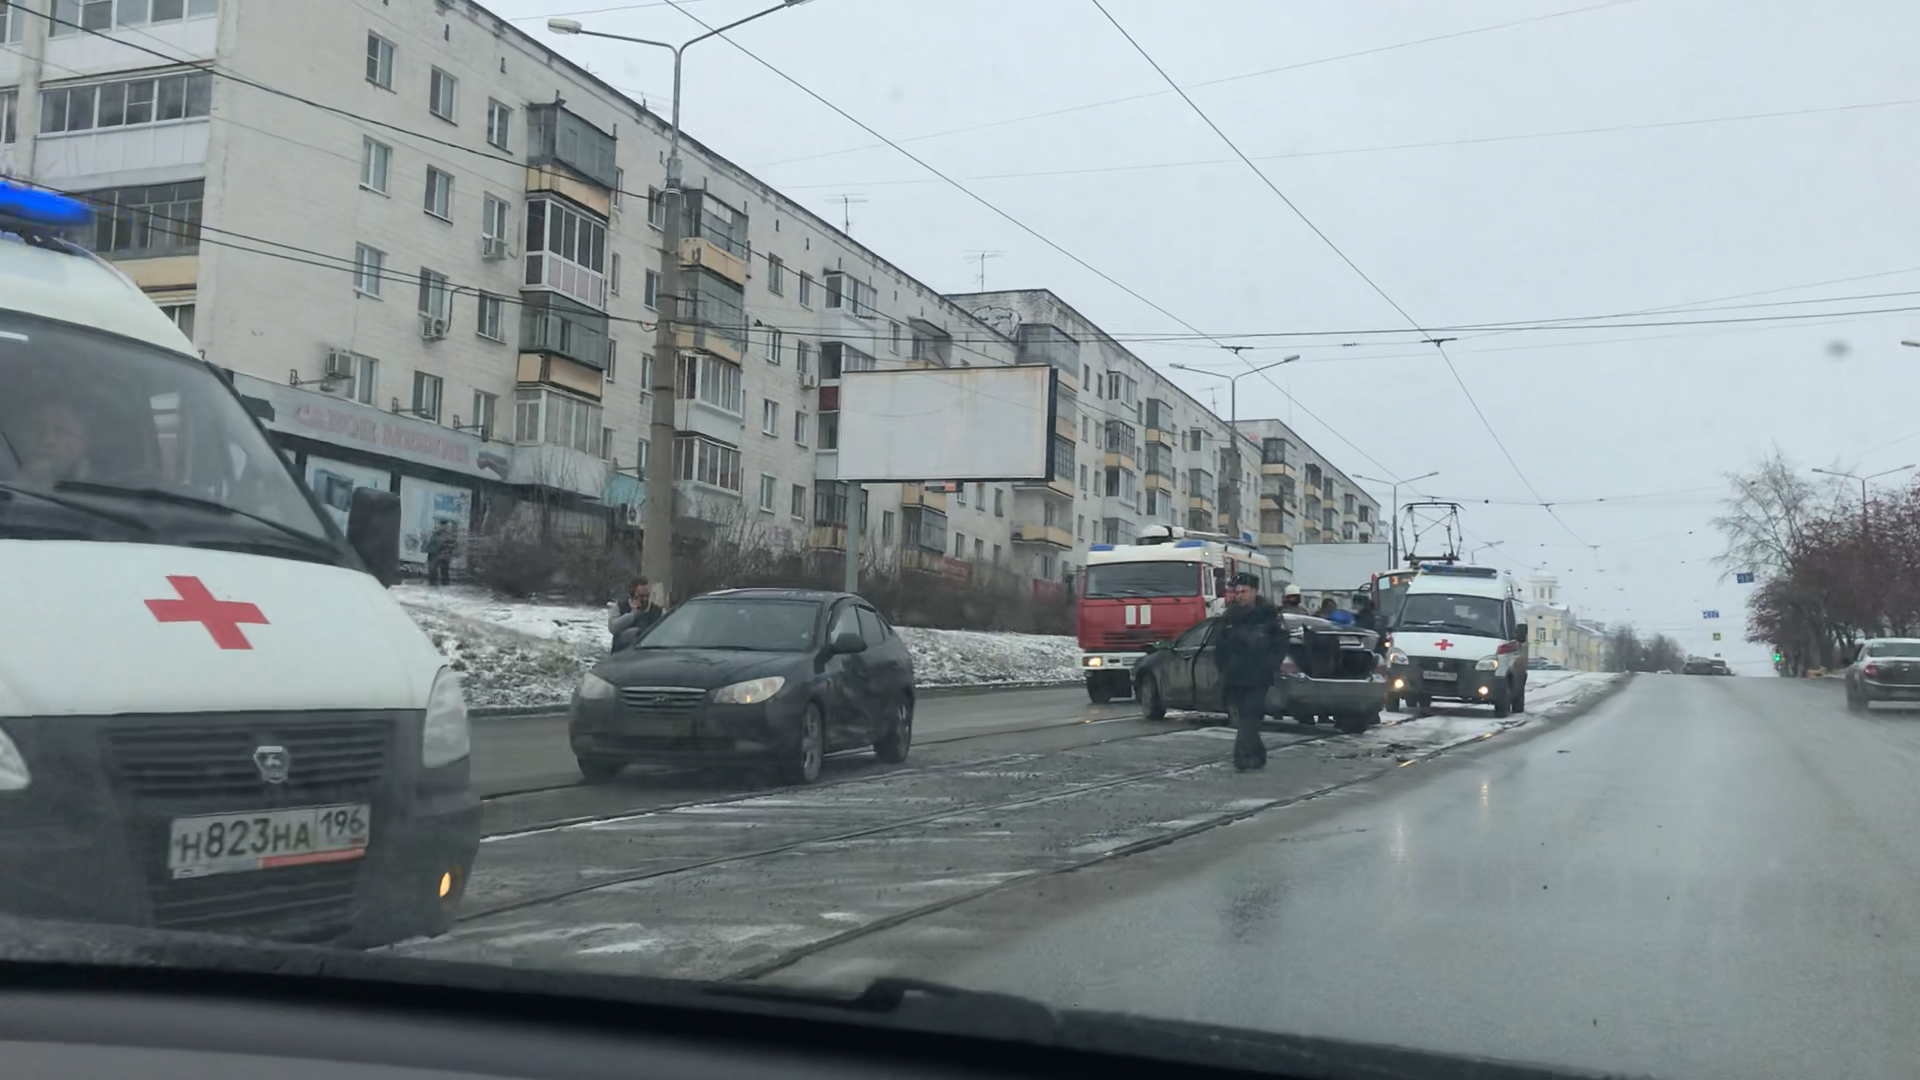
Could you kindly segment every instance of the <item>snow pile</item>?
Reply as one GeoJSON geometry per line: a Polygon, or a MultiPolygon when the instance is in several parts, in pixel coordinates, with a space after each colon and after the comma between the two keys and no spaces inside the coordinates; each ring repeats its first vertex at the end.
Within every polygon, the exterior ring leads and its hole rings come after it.
{"type": "MultiPolygon", "coordinates": [[[[607,610],[590,606],[506,600],[477,588],[398,585],[390,591],[456,669],[462,672],[469,707],[524,707],[564,704],[583,673],[606,657],[612,641],[606,628],[607,610]]],[[[1073,637],[901,627],[900,631],[913,657],[916,680],[921,687],[1078,681],[1078,648],[1073,637]]]]}

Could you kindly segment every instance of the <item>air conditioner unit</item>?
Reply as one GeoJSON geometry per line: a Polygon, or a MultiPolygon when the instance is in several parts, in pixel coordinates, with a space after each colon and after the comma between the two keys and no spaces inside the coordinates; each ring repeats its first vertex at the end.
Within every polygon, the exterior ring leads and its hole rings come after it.
{"type": "Polygon", "coordinates": [[[483,237],[482,250],[483,258],[489,260],[503,260],[512,258],[514,254],[508,239],[504,237],[491,237],[483,237]]]}
{"type": "Polygon", "coordinates": [[[808,390],[817,389],[819,385],[819,378],[817,374],[811,373],[805,373],[800,376],[801,385],[803,390],[808,390]]]}
{"type": "Polygon", "coordinates": [[[448,328],[448,322],[445,318],[423,313],[421,317],[421,336],[426,340],[441,340],[447,336],[448,328]]]}
{"type": "Polygon", "coordinates": [[[323,379],[351,379],[355,373],[355,356],[350,351],[338,349],[330,349],[327,355],[323,375],[323,379]]]}
{"type": "Polygon", "coordinates": [[[639,505],[627,504],[625,508],[625,523],[631,527],[639,527],[642,523],[642,510],[639,505]]]}

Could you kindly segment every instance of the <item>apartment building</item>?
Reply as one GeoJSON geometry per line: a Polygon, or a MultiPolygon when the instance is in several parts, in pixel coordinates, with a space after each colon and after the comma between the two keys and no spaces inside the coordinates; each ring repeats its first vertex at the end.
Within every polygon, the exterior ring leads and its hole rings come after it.
{"type": "Polygon", "coordinates": [[[93,242],[167,309],[209,360],[223,367],[320,495],[342,517],[356,486],[399,493],[409,562],[436,520],[489,528],[537,505],[581,530],[637,529],[650,481],[671,477],[677,534],[799,550],[843,551],[849,518],[865,528],[867,557],[958,577],[1013,570],[1015,493],[1006,487],[873,486],[853,500],[837,472],[837,384],[842,371],[917,365],[1013,364],[1017,343],[683,133],[685,204],[679,297],[660,295],[661,204],[668,133],[662,118],[476,3],[449,0],[0,0],[0,171],[92,198],[102,207],[93,242]],[[654,364],[674,364],[676,446],[648,444],[654,364]],[[673,303],[683,324],[669,357],[655,356],[656,322],[673,303]]]}
{"type": "Polygon", "coordinates": [[[1054,476],[1050,483],[1015,486],[1015,566],[1037,580],[1069,576],[1091,543],[1130,543],[1145,526],[1163,524],[1234,534],[1253,534],[1276,568],[1290,575],[1293,547],[1300,543],[1370,541],[1378,530],[1379,504],[1284,423],[1268,419],[1238,421],[1239,439],[1233,437],[1226,420],[1156,371],[1048,289],[954,294],[949,298],[1017,343],[1020,363],[1048,363],[1061,371],[1054,476]]]}
{"type": "Polygon", "coordinates": [[[1524,617],[1528,625],[1528,653],[1531,660],[1556,664],[1571,670],[1603,671],[1605,644],[1604,625],[1581,620],[1559,597],[1557,577],[1537,573],[1528,580],[1524,617]]]}

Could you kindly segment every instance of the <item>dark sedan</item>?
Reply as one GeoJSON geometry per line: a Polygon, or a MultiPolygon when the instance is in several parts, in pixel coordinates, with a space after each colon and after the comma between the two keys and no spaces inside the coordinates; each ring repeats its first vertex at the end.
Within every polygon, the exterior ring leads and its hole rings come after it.
{"type": "Polygon", "coordinates": [[[915,691],[910,655],[903,640],[877,611],[856,595],[756,588],[706,594],[683,603],[653,627],[635,646],[609,657],[585,676],[572,701],[568,734],[582,773],[589,782],[606,782],[631,762],[770,765],[784,782],[807,783],[817,779],[827,753],[871,745],[882,761],[903,762],[910,748],[915,691]]]}
{"type": "MultiPolygon", "coordinates": [[[[1375,633],[1310,616],[1285,615],[1291,645],[1265,701],[1267,716],[1285,715],[1298,722],[1312,724],[1320,717],[1332,717],[1337,729],[1350,734],[1378,724],[1385,699],[1385,680],[1379,675],[1375,633]]],[[[1216,616],[1196,624],[1171,643],[1157,642],[1134,670],[1137,692],[1147,719],[1162,719],[1169,708],[1214,712],[1225,712],[1224,691],[1216,661],[1216,629],[1220,621],[1216,616]]]]}

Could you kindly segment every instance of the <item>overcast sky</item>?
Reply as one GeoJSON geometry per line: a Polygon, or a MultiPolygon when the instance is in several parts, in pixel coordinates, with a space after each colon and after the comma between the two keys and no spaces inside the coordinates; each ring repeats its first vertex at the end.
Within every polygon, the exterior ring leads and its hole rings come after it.
{"type": "MultiPolygon", "coordinates": [[[[1439,470],[1419,491],[1466,502],[1466,528],[1475,542],[1504,541],[1480,560],[1555,573],[1580,614],[1673,633],[1691,650],[1751,661],[1764,653],[1742,643],[1745,588],[1722,582],[1711,525],[1726,471],[1746,468],[1775,443],[1797,463],[1872,472],[1920,460],[1920,411],[1913,408],[1920,312],[1711,324],[1702,321],[1920,306],[1919,3],[1895,0],[1104,0],[1107,9],[1323,233],[1423,327],[1579,318],[1553,331],[1445,331],[1465,392],[1433,348],[1406,331],[1407,321],[1265,186],[1088,0],[817,0],[738,30],[738,42],[1056,243],[1204,332],[1221,336],[1343,331],[1320,337],[1239,337],[1254,362],[1302,353],[1276,380],[1300,405],[1254,376],[1240,382],[1242,415],[1280,415],[1351,474],[1408,476],[1439,470]],[[1679,307],[1624,322],[1693,321],[1691,326],[1626,328],[1588,317],[1679,307]],[[1519,466],[1511,466],[1467,399],[1469,391],[1519,466]]],[[[852,234],[919,278],[947,292],[976,287],[975,250],[1002,252],[986,266],[988,288],[1049,287],[1116,336],[1174,334],[1185,340],[1129,343],[1148,362],[1234,365],[1233,357],[995,215],[718,40],[688,53],[682,110],[687,131],[831,220],[851,194],[852,234]]],[[[664,112],[671,71],[665,52],[544,33],[544,17],[567,13],[594,29],[679,41],[702,28],[667,5],[609,0],[491,0],[493,8],[664,112]]],[[[685,11],[715,25],[765,7],[767,0],[688,0],[685,11]]],[[[1204,402],[1216,381],[1174,372],[1204,402]]]]}

